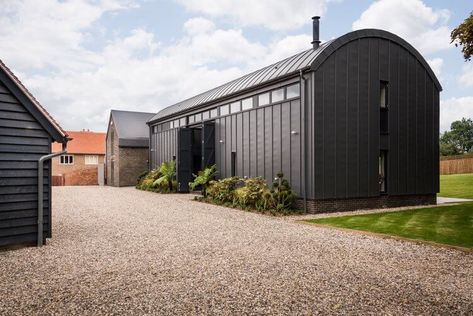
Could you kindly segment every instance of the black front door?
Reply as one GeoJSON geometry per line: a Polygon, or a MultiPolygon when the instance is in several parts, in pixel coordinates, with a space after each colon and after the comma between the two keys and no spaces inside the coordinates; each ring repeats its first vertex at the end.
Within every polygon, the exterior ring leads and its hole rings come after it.
{"type": "Polygon", "coordinates": [[[215,122],[204,122],[202,129],[202,161],[201,168],[203,169],[207,167],[211,166],[215,164],[215,122]]]}
{"type": "Polygon", "coordinates": [[[189,187],[188,183],[192,180],[192,129],[188,128],[180,128],[178,131],[178,151],[177,172],[178,192],[189,192],[189,187]]]}

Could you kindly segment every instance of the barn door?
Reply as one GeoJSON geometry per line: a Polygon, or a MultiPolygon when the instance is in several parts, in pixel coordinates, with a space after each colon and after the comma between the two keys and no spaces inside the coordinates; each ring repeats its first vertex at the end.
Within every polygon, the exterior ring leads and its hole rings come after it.
{"type": "Polygon", "coordinates": [[[210,166],[215,164],[215,122],[204,122],[202,130],[202,169],[210,166]]]}
{"type": "Polygon", "coordinates": [[[177,172],[178,192],[189,192],[189,187],[188,183],[192,180],[192,129],[188,128],[180,128],[178,131],[178,151],[177,172]]]}

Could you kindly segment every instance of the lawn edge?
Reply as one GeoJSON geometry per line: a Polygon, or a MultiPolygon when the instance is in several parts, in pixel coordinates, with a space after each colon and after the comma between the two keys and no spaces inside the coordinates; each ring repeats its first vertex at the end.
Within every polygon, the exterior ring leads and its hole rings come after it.
{"type": "Polygon", "coordinates": [[[415,239],[399,236],[386,234],[354,229],[334,226],[329,225],[325,224],[313,223],[308,222],[308,220],[300,220],[294,222],[305,225],[331,229],[347,232],[351,232],[385,239],[392,239],[400,241],[413,242],[422,245],[427,245],[434,246],[440,248],[446,248],[454,250],[458,250],[469,254],[473,254],[473,248],[469,248],[447,244],[440,243],[427,240],[419,239],[415,239]]]}

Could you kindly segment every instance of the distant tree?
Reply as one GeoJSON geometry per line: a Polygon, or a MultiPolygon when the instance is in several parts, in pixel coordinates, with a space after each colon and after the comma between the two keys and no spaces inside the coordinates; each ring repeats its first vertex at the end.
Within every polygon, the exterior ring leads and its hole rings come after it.
{"type": "Polygon", "coordinates": [[[459,45],[463,46],[462,50],[464,57],[466,61],[470,61],[473,54],[473,12],[471,12],[469,17],[465,19],[463,23],[462,23],[456,28],[451,32],[451,43],[455,42],[455,47],[459,45]]]}
{"type": "Polygon", "coordinates": [[[440,138],[440,153],[442,156],[457,155],[466,153],[473,152],[473,120],[471,119],[462,118],[461,120],[452,122],[450,130],[443,133],[440,138]]]}

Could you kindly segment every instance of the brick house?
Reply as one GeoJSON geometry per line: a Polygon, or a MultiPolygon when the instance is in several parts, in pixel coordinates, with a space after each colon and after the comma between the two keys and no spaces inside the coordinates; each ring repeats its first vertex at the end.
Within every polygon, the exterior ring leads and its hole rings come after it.
{"type": "Polygon", "coordinates": [[[149,130],[146,123],[154,114],[150,113],[112,110],[110,115],[106,139],[106,184],[112,186],[134,186],[138,177],[141,173],[148,170],[149,154],[149,130]]]}
{"type": "MultiPolygon", "coordinates": [[[[55,185],[97,185],[98,181],[99,165],[103,165],[105,154],[105,133],[86,131],[67,131],[68,135],[72,138],[68,145],[68,153],[54,158],[52,162],[52,172],[53,178],[57,181],[55,185]]],[[[53,151],[59,151],[60,144],[53,143],[53,151]]]]}

